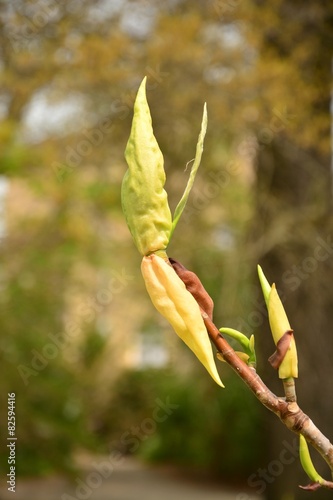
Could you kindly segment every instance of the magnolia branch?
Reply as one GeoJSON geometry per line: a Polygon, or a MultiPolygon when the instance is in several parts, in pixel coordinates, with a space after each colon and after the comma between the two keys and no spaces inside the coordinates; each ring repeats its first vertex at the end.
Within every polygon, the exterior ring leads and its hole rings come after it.
{"type": "MultiPolygon", "coordinates": [[[[225,360],[245,383],[264,406],[277,415],[287,428],[297,434],[302,434],[305,438],[319,453],[327,463],[330,468],[333,477],[333,446],[328,439],[315,425],[312,421],[301,409],[295,401],[289,401],[285,398],[279,397],[271,392],[256,372],[254,368],[250,367],[240,359],[209,317],[202,309],[202,316],[210,338],[225,360]]],[[[326,481],[321,485],[327,488],[333,489],[333,482],[326,481]]]]}
{"type": "Polygon", "coordinates": [[[123,180],[121,198],[126,220],[137,247],[143,256],[141,267],[147,290],[156,308],[170,323],[181,339],[194,351],[217,383],[222,383],[219,379],[197,306],[198,305],[210,338],[223,358],[243,380],[263,405],[278,416],[288,429],[300,435],[300,459],[304,470],[313,483],[303,489],[314,490],[322,486],[333,490],[333,482],[324,480],[314,468],[309,452],[307,443],[311,444],[329,465],[333,478],[333,446],[297,404],[294,380],[298,375],[297,354],[295,341],[282,303],[279,297],[274,283],[270,285],[259,265],[258,268],[259,278],[267,307],[273,338],[277,348],[270,360],[271,364],[279,370],[279,376],[283,381],[285,397],[278,397],[269,390],[255,371],[254,337],[247,338],[240,332],[229,330],[229,335],[235,335],[248,353],[249,364],[244,363],[231,347],[213,323],[212,318],[214,303],[196,274],[188,270],[178,261],[168,258],[165,250],[187,201],[201,158],[207,125],[207,113],[205,104],[201,129],[198,140],[195,158],[184,194],[176,207],[173,220],[167,200],[167,194],[164,190],[165,174],[163,167],[163,157],[153,132],[149,107],[146,98],[146,77],[140,86],[135,102],[131,133],[125,152],[125,157],[129,168],[123,180]],[[168,265],[172,267],[180,279],[185,284],[186,290],[170,269],[168,265]]]}

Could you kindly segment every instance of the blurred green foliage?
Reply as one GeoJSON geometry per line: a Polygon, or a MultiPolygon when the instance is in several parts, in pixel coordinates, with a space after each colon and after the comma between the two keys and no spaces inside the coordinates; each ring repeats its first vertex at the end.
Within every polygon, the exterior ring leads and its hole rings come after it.
{"type": "MultiPolygon", "coordinates": [[[[116,385],[117,390],[110,402],[110,406],[107,410],[108,419],[104,418],[108,428],[103,428],[103,435],[107,434],[111,442],[117,444],[125,433],[136,427],[145,429],[144,422],[153,415],[158,400],[164,402],[168,401],[177,406],[162,422],[156,422],[156,431],[142,434],[137,453],[146,459],[159,462],[167,462],[185,466],[201,467],[205,470],[215,474],[220,474],[232,480],[249,475],[253,470],[254,465],[263,455],[262,410],[251,393],[246,388],[242,382],[233,376],[227,377],[227,387],[223,392],[213,384],[201,380],[194,371],[193,377],[181,376],[172,369],[129,371],[121,375],[116,385]]],[[[124,453],[130,452],[132,448],[123,445],[120,450],[124,453]]]]}

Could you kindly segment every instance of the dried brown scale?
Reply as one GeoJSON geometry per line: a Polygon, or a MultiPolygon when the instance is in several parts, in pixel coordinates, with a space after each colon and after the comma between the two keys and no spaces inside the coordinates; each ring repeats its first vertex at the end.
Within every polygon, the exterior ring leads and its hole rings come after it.
{"type": "Polygon", "coordinates": [[[277,343],[276,348],[277,348],[275,352],[270,356],[268,360],[274,369],[278,369],[280,366],[290,346],[291,341],[293,336],[293,330],[287,330],[282,336],[277,343]]]}
{"type": "Polygon", "coordinates": [[[180,262],[172,258],[169,258],[169,262],[170,262],[173,268],[179,277],[184,283],[187,289],[193,296],[196,300],[202,310],[212,319],[213,313],[214,303],[213,301],[205,289],[197,275],[191,271],[187,270],[180,262]]]}
{"type": "Polygon", "coordinates": [[[325,480],[321,483],[317,483],[313,482],[306,486],[303,486],[299,485],[300,488],[304,490],[311,491],[315,491],[323,487],[327,489],[333,489],[333,482],[327,481],[325,480]]]}
{"type": "Polygon", "coordinates": [[[321,488],[321,485],[318,483],[310,483],[310,484],[306,486],[302,486],[300,485],[299,487],[304,490],[309,491],[315,491],[321,488]]]}

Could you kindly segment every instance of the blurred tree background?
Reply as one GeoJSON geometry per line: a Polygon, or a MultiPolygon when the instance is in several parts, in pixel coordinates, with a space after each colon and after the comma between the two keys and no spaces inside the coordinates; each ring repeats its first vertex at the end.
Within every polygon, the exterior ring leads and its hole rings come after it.
{"type": "MultiPolygon", "coordinates": [[[[271,464],[278,461],[282,449],[295,439],[254,399],[224,364],[219,367],[227,388],[221,392],[149,304],[139,270],[140,258],[131,240],[120,209],[120,184],[126,168],[123,155],[130,129],[134,96],[144,75],[148,76],[147,92],[157,139],[164,155],[170,206],[174,208],[187,181],[186,164],[193,158],[204,101],[208,106],[209,123],[202,165],[185,212],[172,241],[170,254],[199,275],[215,302],[215,323],[255,334],[259,351],[259,372],[275,392],[282,392],[274,373],[265,361],[275,348],[267,330],[267,318],[255,276],[256,263],[262,264],[269,280],[277,283],[297,338],[301,377],[297,384],[301,406],[328,436],[332,436],[333,399],[330,381],[333,353],[332,330],[332,199],[330,122],[333,10],[332,2],[210,0],[206,2],[134,0],[13,1],[1,3],[0,177],[1,249],[1,364],[0,419],[6,423],[7,392],[17,393],[18,470],[20,474],[45,474],[52,471],[72,471],[75,452],[88,449],[105,453],[120,439],[120,452],[132,452],[120,436],[152,414],[157,399],[169,398],[180,407],[134,450],[144,458],[212,469],[223,479],[236,481],[271,499],[302,499],[304,495],[296,486],[307,482],[297,460],[278,471],[271,464]],[[258,469],[268,469],[268,480],[261,477],[258,469]]],[[[6,468],[6,448],[1,446],[0,458],[6,468]]],[[[326,498],[328,493],[318,492],[317,498],[326,498]]]]}

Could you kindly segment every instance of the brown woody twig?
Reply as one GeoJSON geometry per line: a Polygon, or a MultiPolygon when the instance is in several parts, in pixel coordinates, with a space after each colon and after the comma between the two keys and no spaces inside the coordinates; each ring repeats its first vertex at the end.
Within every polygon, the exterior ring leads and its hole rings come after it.
{"type": "MultiPolygon", "coordinates": [[[[290,430],[297,434],[302,434],[308,443],[314,447],[329,465],[333,479],[333,446],[312,421],[301,409],[297,404],[294,378],[283,379],[285,397],[279,397],[271,392],[256,372],[255,368],[246,364],[236,353],[214,324],[212,319],[214,303],[196,274],[186,269],[181,263],[174,259],[168,260],[188,290],[195,298],[200,308],[201,314],[210,338],[223,358],[245,383],[263,405],[278,416],[284,425],[290,430]]],[[[277,352],[269,359],[276,369],[283,359],[290,343],[294,331],[288,330],[283,336],[277,346],[277,352]]],[[[333,482],[323,480],[319,483],[313,483],[303,488],[313,491],[319,487],[333,489],[333,482]]]]}

